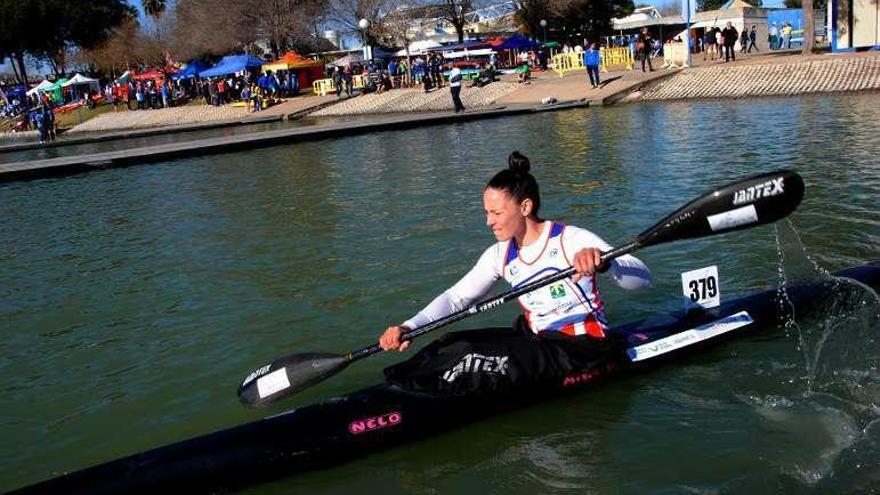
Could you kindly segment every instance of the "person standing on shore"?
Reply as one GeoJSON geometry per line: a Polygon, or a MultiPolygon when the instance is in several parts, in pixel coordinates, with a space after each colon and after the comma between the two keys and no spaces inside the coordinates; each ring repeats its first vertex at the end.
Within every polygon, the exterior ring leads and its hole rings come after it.
{"type": "Polygon", "coordinates": [[[455,113],[466,110],[460,98],[462,76],[461,71],[458,67],[453,66],[449,74],[450,90],[454,106],[455,113]]]}
{"type": "Polygon", "coordinates": [[[251,91],[249,85],[245,84],[240,93],[241,100],[245,103],[246,112],[251,114],[251,108],[252,104],[251,99],[251,91]]]}
{"type": "Polygon", "coordinates": [[[443,64],[441,55],[437,53],[433,53],[430,64],[431,73],[434,85],[438,89],[443,88],[443,79],[442,68],[443,64]]]}
{"type": "Polygon", "coordinates": [[[709,30],[707,29],[704,34],[703,39],[704,52],[703,53],[703,60],[707,61],[707,54],[713,62],[715,60],[716,50],[716,42],[714,32],[713,30],[709,30]]]}
{"type": "Polygon", "coordinates": [[[731,22],[729,20],[721,33],[724,44],[725,63],[731,60],[735,61],[735,54],[734,45],[738,38],[738,31],[733,27],[731,22]]]}
{"type": "Polygon", "coordinates": [[[792,29],[789,23],[785,23],[782,29],[782,41],[781,48],[790,49],[791,47],[791,35],[792,29]]]}
{"type": "Polygon", "coordinates": [[[637,38],[636,47],[641,60],[641,68],[644,73],[646,61],[650,71],[654,70],[652,66],[651,57],[650,57],[653,44],[653,39],[650,34],[647,27],[643,27],[637,38]]]}
{"type": "Polygon", "coordinates": [[[768,36],[769,48],[771,50],[776,50],[777,46],[778,36],[779,32],[775,20],[770,27],[768,36]]]}
{"type": "Polygon", "coordinates": [[[584,64],[586,68],[591,86],[594,89],[598,89],[600,84],[599,73],[599,66],[601,62],[601,55],[596,43],[592,43],[589,48],[584,54],[584,64]]]}

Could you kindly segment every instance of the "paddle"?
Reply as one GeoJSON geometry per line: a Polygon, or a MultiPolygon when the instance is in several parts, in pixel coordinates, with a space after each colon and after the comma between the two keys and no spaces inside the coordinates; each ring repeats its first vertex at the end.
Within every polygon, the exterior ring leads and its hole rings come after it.
{"type": "MultiPolygon", "coordinates": [[[[785,217],[795,210],[804,195],[804,184],[800,176],[792,171],[783,170],[744,179],[712,191],[687,204],[640,234],[632,242],[601,254],[602,263],[644,247],[685,239],[705,237],[774,222],[785,217]]],[[[248,407],[261,407],[266,406],[335,375],[352,363],[382,351],[378,343],[343,355],[320,353],[301,353],[285,356],[251,372],[238,389],[239,400],[248,407]]],[[[516,288],[418,328],[410,330],[401,336],[401,340],[409,340],[475,314],[482,313],[544,286],[569,277],[576,273],[573,267],[516,288]]],[[[670,190],[670,196],[674,196],[675,190],[670,190]]]]}

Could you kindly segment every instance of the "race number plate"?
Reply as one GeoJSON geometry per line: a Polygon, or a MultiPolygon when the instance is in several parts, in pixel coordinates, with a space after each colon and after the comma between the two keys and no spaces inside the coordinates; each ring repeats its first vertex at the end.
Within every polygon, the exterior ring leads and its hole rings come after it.
{"type": "Polygon", "coordinates": [[[719,306],[720,302],[720,288],[717,265],[707,267],[682,273],[682,288],[684,296],[685,306],[686,311],[698,308],[702,308],[707,309],[719,306]]]}

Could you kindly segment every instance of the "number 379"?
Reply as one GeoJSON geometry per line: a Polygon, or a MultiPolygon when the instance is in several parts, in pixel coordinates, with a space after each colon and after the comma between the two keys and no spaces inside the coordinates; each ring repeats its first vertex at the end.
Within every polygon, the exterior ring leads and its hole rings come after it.
{"type": "Polygon", "coordinates": [[[708,277],[693,279],[688,284],[690,290],[689,297],[692,301],[696,302],[701,300],[713,298],[718,294],[717,281],[714,276],[708,276],[708,277]]]}

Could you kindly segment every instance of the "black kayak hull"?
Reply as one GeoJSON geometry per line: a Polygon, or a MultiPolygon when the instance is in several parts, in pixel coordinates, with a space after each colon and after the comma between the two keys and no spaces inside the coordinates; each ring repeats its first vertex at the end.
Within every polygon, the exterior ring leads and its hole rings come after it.
{"type": "MultiPolygon", "coordinates": [[[[470,423],[498,412],[534,403],[536,394],[513,398],[437,397],[409,392],[392,385],[381,384],[346,395],[249,423],[137,454],[55,478],[11,492],[17,494],[74,494],[207,493],[224,492],[308,470],[334,465],[384,448],[470,423]]],[[[609,337],[618,340],[628,351],[613,354],[595,367],[570,374],[553,387],[540,391],[541,395],[558,396],[595,385],[623,372],[663,362],[732,336],[778,325],[788,316],[780,311],[806,309],[827,292],[824,284],[786,287],[787,304],[779,305],[777,289],[753,294],[727,302],[715,309],[684,315],[672,315],[619,326],[611,330],[609,337]]],[[[880,262],[835,273],[876,290],[880,289],[880,262]]]]}

